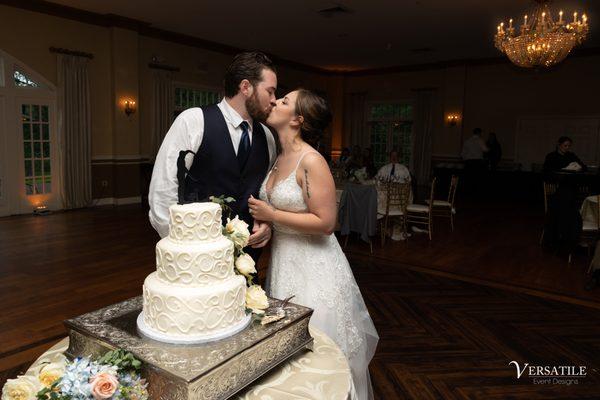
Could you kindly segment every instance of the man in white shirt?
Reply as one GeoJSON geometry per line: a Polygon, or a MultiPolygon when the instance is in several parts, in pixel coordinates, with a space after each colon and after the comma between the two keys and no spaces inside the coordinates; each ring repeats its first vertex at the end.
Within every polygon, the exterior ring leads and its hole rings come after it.
{"type": "Polygon", "coordinates": [[[480,128],[476,128],[473,130],[473,134],[469,139],[465,140],[461,154],[462,159],[466,161],[476,160],[477,161],[484,162],[484,155],[488,150],[487,146],[481,137],[482,131],[480,128]]]}
{"type": "Polygon", "coordinates": [[[390,162],[380,168],[376,175],[376,179],[382,181],[400,182],[401,183],[410,182],[410,173],[408,169],[403,165],[399,163],[398,154],[397,150],[393,150],[389,152],[390,162]]]}
{"type": "Polygon", "coordinates": [[[251,229],[249,244],[253,249],[247,252],[257,259],[260,251],[252,251],[265,246],[271,236],[270,225],[261,221],[255,221],[249,214],[247,201],[250,196],[258,197],[258,190],[276,156],[276,147],[273,135],[267,127],[261,123],[266,119],[275,103],[277,80],[275,69],[270,59],[264,54],[257,52],[239,53],[228,68],[224,79],[225,97],[219,104],[186,110],[177,117],[165,137],[156,158],[149,190],[150,222],[162,238],[168,235],[169,207],[178,202],[177,160],[181,151],[192,150],[195,154],[186,155],[185,166],[189,172],[185,181],[185,192],[183,202],[207,201],[209,196],[232,196],[236,201],[231,206],[235,214],[248,223],[251,229]]]}
{"type": "Polygon", "coordinates": [[[473,135],[463,143],[463,147],[461,155],[465,165],[465,187],[467,192],[474,194],[481,191],[484,183],[484,175],[487,165],[484,159],[484,154],[489,151],[481,136],[482,132],[481,128],[475,128],[473,131],[473,135]]]}

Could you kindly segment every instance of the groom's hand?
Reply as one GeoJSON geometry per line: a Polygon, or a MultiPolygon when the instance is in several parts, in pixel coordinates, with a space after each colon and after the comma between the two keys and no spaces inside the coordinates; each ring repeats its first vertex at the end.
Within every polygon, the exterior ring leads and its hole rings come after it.
{"type": "Polygon", "coordinates": [[[265,222],[255,220],[252,230],[252,234],[250,235],[248,245],[254,248],[262,248],[267,244],[271,237],[272,232],[269,224],[265,222]]]}

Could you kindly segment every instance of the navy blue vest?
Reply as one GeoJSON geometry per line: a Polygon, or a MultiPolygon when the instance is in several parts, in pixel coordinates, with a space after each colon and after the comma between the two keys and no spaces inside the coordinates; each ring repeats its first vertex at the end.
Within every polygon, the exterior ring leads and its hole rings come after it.
{"type": "Polygon", "coordinates": [[[247,201],[250,195],[257,197],[262,183],[267,173],[270,164],[268,148],[265,131],[260,123],[254,120],[252,134],[252,143],[249,157],[243,170],[240,170],[228,127],[221,110],[215,105],[201,107],[204,115],[204,132],[202,142],[194,157],[193,163],[186,178],[185,187],[185,201],[208,201],[208,196],[231,196],[237,200],[233,203],[229,204],[236,215],[249,224],[249,230],[253,225],[253,219],[249,213],[247,201]]]}

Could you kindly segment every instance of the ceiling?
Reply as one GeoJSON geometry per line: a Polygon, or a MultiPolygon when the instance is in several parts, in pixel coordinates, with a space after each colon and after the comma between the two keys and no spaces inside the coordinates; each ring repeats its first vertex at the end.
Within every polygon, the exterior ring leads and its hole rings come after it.
{"type": "MultiPolygon", "coordinates": [[[[357,70],[465,59],[496,57],[501,54],[493,47],[493,35],[500,20],[512,17],[520,22],[524,13],[530,13],[534,4],[533,0],[338,0],[245,0],[207,1],[189,0],[52,0],[53,3],[102,14],[113,14],[149,23],[152,27],[244,49],[260,49],[284,59],[329,70],[357,70]],[[317,11],[337,7],[347,9],[346,13],[323,15],[317,11]]],[[[592,29],[584,47],[600,47],[599,27],[600,21],[600,0],[555,0],[550,7],[557,13],[560,8],[569,16],[574,11],[586,11],[592,29]]]]}

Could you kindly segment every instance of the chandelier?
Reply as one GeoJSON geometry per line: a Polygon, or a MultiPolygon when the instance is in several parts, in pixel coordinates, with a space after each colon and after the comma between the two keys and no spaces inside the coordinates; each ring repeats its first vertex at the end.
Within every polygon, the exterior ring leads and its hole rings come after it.
{"type": "Polygon", "coordinates": [[[513,24],[513,19],[509,19],[509,24],[506,28],[503,21],[498,27],[495,37],[495,46],[506,55],[515,64],[521,67],[533,68],[538,67],[549,67],[564,60],[575,45],[582,44],[588,32],[588,22],[587,17],[584,13],[579,19],[577,11],[573,13],[573,19],[570,23],[563,19],[563,11],[559,11],[559,21],[554,20],[548,6],[549,0],[535,0],[538,4],[530,19],[526,14],[518,34],[513,24]]]}

